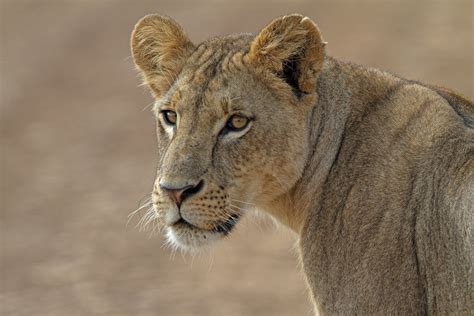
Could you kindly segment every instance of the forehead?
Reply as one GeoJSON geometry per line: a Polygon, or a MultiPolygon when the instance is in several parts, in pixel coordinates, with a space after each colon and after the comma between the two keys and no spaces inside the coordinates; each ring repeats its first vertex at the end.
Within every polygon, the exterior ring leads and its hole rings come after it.
{"type": "Polygon", "coordinates": [[[187,106],[214,107],[218,104],[226,106],[234,100],[239,97],[237,89],[231,89],[238,86],[236,72],[232,71],[240,60],[236,57],[239,53],[243,53],[248,47],[251,37],[247,35],[236,36],[213,39],[202,43],[198,46],[189,58],[172,87],[164,97],[158,102],[172,107],[176,107],[183,103],[187,106]]]}

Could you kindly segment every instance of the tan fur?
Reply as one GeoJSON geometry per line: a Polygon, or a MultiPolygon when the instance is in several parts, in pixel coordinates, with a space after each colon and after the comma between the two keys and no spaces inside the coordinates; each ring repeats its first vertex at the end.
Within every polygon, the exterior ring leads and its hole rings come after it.
{"type": "Polygon", "coordinates": [[[157,15],[148,16],[138,22],[132,35],[132,54],[156,100],[159,167],[153,193],[154,215],[162,220],[170,243],[186,249],[195,249],[225,236],[241,215],[250,209],[262,209],[295,231],[299,238],[302,261],[316,310],[322,314],[468,314],[474,312],[472,231],[474,200],[474,107],[471,101],[449,90],[406,80],[378,70],[342,62],[325,55],[324,44],[317,26],[309,19],[296,14],[275,19],[255,37],[247,34],[214,38],[194,46],[177,24],[169,18],[157,15]],[[203,182],[202,189],[185,200],[179,208],[162,189],[163,184],[181,187],[203,182]],[[226,121],[235,113],[252,118],[249,127],[240,133],[226,130],[226,121]],[[176,127],[165,125],[161,110],[173,110],[179,115],[176,127]]]}
{"type": "Polygon", "coordinates": [[[169,89],[175,78],[174,76],[180,71],[188,56],[194,48],[192,44],[182,30],[178,24],[169,18],[157,15],[149,15],[140,20],[136,27],[132,36],[132,53],[136,64],[142,72],[145,83],[151,87],[156,97],[169,89]]]}

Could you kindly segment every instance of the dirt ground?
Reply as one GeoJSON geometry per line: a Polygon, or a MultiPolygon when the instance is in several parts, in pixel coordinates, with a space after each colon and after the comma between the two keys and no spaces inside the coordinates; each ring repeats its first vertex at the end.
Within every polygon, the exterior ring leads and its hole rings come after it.
{"type": "Polygon", "coordinates": [[[263,220],[248,219],[241,223],[233,235],[210,251],[195,257],[175,255],[162,246],[162,236],[151,237],[126,224],[127,216],[150,190],[156,166],[154,124],[151,113],[144,109],[151,101],[149,94],[140,86],[129,55],[129,34],[135,22],[146,13],[159,12],[172,16],[184,26],[191,38],[198,42],[209,36],[238,32],[256,32],[272,18],[285,13],[299,12],[311,17],[319,24],[331,55],[356,62],[386,69],[409,78],[449,86],[473,98],[473,1],[231,1],[116,1],[2,0],[1,5],[1,228],[1,255],[0,310],[2,315],[310,315],[311,309],[295,248],[295,237],[284,228],[274,228],[263,220]]]}

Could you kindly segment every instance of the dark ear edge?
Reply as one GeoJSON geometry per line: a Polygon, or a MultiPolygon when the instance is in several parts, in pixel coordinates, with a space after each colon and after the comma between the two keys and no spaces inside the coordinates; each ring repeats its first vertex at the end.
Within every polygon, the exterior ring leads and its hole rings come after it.
{"type": "Polygon", "coordinates": [[[249,60],[257,67],[263,67],[271,71],[291,87],[295,95],[299,97],[303,94],[309,94],[314,92],[319,72],[322,67],[325,55],[325,43],[322,39],[319,29],[313,21],[308,18],[298,14],[293,14],[275,19],[260,32],[255,38],[251,45],[249,53],[249,60]]]}

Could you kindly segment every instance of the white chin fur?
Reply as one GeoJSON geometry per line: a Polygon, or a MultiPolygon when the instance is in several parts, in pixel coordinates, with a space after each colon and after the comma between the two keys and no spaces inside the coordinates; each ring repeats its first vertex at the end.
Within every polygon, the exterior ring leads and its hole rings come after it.
{"type": "Polygon", "coordinates": [[[188,251],[195,251],[200,250],[205,247],[210,245],[223,237],[223,234],[203,230],[198,232],[194,231],[190,231],[182,229],[176,229],[171,227],[167,227],[165,234],[167,242],[171,248],[183,250],[188,251]]]}

